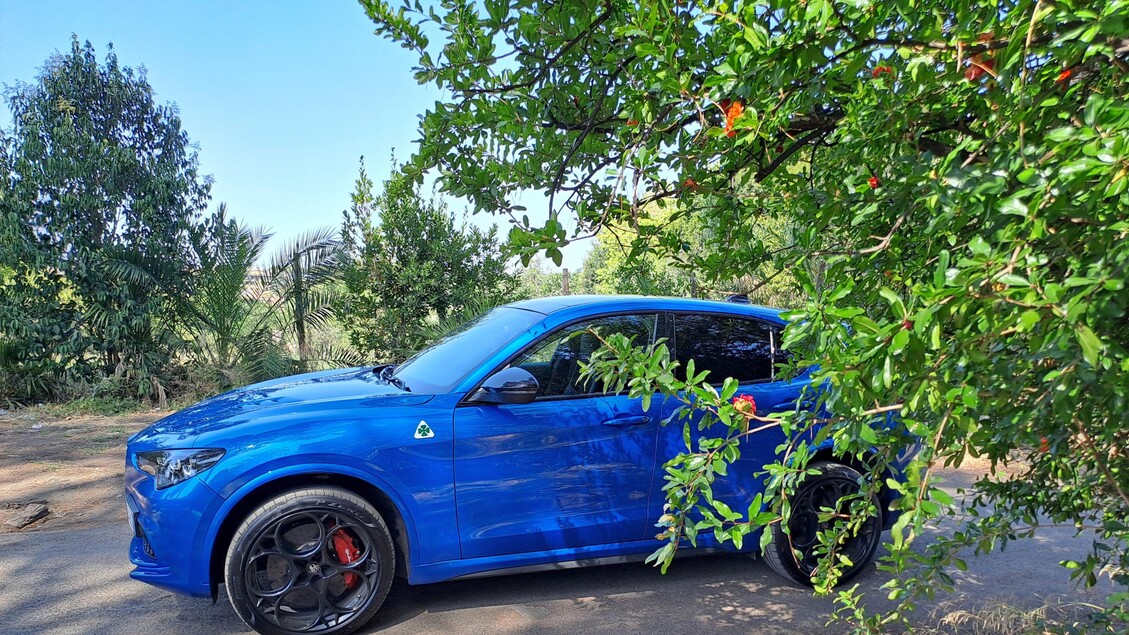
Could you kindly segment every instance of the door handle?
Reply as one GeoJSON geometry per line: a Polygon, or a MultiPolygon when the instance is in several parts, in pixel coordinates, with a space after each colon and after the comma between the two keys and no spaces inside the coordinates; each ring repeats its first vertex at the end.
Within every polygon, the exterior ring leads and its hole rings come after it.
{"type": "Polygon", "coordinates": [[[602,423],[605,425],[618,427],[622,427],[646,424],[651,421],[651,417],[646,415],[642,415],[638,416],[634,416],[618,417],[606,420],[602,423]]]}

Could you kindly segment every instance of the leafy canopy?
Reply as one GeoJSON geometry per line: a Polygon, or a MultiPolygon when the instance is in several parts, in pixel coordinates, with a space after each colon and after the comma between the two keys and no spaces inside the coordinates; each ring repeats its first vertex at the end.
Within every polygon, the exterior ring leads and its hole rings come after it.
{"type": "MultiPolygon", "coordinates": [[[[574,215],[581,237],[611,225],[635,224],[651,202],[667,201],[711,230],[714,239],[687,257],[706,280],[747,274],[768,260],[796,274],[806,296],[785,341],[827,386],[820,398],[837,418],[821,423],[786,413],[772,414],[796,440],[813,424],[840,454],[872,457],[867,488],[886,486],[880,470],[917,438],[925,444],[903,484],[888,483],[904,494],[884,565],[897,574],[889,584],[895,607],[886,615],[865,617],[850,592],[841,597],[847,618],[873,628],[903,617],[918,596],[949,585],[945,567],[962,565],[956,554],[966,545],[985,550],[1037,532],[1043,522],[1076,523],[1099,543],[1086,561],[1069,564],[1088,583],[1101,573],[1129,586],[1129,457],[1129,371],[1126,268],[1129,257],[1129,94],[1129,4],[1124,0],[817,0],[795,1],[585,0],[453,0],[398,8],[382,0],[361,0],[379,33],[419,53],[416,77],[450,94],[422,116],[420,147],[409,166],[416,174],[437,169],[441,189],[517,221],[510,243],[525,253],[555,250],[571,239],[559,219],[574,215]],[[1008,467],[977,482],[956,530],[916,553],[914,540],[951,502],[932,477],[936,466],[958,464],[971,454],[1008,467]],[[552,197],[549,219],[528,219],[512,201],[521,190],[541,190],[552,197]],[[784,217],[795,223],[791,242],[770,249],[757,228],[784,217]],[[895,410],[914,439],[875,423],[869,414],[895,410]]],[[[642,381],[639,390],[680,388],[663,380],[661,354],[653,364],[623,365],[642,381]]],[[[794,451],[770,472],[784,481],[801,479],[808,452],[794,451]]],[[[667,475],[674,486],[708,473],[710,461],[667,475]]],[[[730,439],[742,417],[713,418],[716,439],[730,439]]],[[[1125,620],[1129,595],[1113,595],[1106,618],[1125,620]]],[[[825,591],[835,579],[833,559],[826,557],[815,582],[825,591]]],[[[787,510],[771,490],[764,502],[770,516],[787,510]]],[[[654,251],[671,255],[676,246],[659,242],[654,251]]],[[[750,530],[767,522],[754,510],[750,530]]],[[[677,463],[705,451],[690,447],[677,463]]],[[[671,530],[672,544],[686,532],[671,530]]]]}
{"type": "Polygon", "coordinates": [[[394,170],[378,197],[361,161],[351,208],[345,211],[342,232],[345,262],[343,275],[346,289],[339,315],[353,345],[360,351],[385,361],[402,361],[431,341],[430,321],[444,323],[449,315],[471,307],[473,314],[507,300],[517,287],[517,279],[506,270],[506,261],[494,226],[485,231],[466,223],[458,224],[443,203],[422,198],[414,182],[394,170]]]}
{"type": "Polygon", "coordinates": [[[119,65],[112,48],[100,65],[90,43],[80,44],[75,37],[68,52],[49,58],[35,84],[17,84],[7,95],[14,122],[11,131],[0,134],[0,268],[8,272],[0,289],[0,336],[18,350],[18,371],[55,376],[130,375],[141,394],[160,391],[154,380],[176,346],[174,306],[190,289],[188,233],[207,202],[210,184],[198,174],[197,158],[173,106],[158,105],[144,74],[119,65]]]}

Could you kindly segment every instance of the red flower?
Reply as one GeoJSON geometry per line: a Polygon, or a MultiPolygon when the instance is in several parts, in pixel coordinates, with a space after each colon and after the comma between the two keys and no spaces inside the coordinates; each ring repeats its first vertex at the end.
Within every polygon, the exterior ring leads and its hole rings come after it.
{"type": "Polygon", "coordinates": [[[725,132],[726,136],[733,138],[736,134],[734,127],[734,122],[740,117],[743,112],[744,107],[742,101],[732,101],[725,99],[718,103],[724,110],[726,115],[725,132]]]}
{"type": "Polygon", "coordinates": [[[993,59],[979,60],[980,55],[972,57],[971,64],[965,71],[965,78],[970,81],[975,81],[986,74],[991,74],[994,69],[994,63],[993,59]]]}
{"type": "Polygon", "coordinates": [[[1057,76],[1056,83],[1065,83],[1072,76],[1073,72],[1073,68],[1068,68],[1064,70],[1057,76]]]}
{"type": "Polygon", "coordinates": [[[1050,448],[1049,446],[1049,442],[1046,437],[1042,437],[1040,441],[1039,452],[1044,453],[1048,453],[1050,448]]]}
{"type": "Polygon", "coordinates": [[[626,123],[626,125],[630,127],[634,127],[638,125],[638,121],[634,119],[628,119],[626,123]]]}
{"type": "Polygon", "coordinates": [[[904,330],[909,330],[913,328],[913,321],[907,318],[903,320],[903,325],[902,325],[904,330]]]}
{"type": "Polygon", "coordinates": [[[876,189],[880,187],[880,183],[879,179],[875,176],[871,176],[867,181],[871,189],[876,189]]]}
{"type": "Polygon", "coordinates": [[[756,404],[754,397],[751,395],[736,395],[731,402],[735,410],[739,413],[749,417],[755,414],[756,404]]]}
{"type": "Polygon", "coordinates": [[[876,78],[880,75],[884,73],[893,74],[892,68],[888,66],[878,66],[872,70],[872,77],[876,78]]]}

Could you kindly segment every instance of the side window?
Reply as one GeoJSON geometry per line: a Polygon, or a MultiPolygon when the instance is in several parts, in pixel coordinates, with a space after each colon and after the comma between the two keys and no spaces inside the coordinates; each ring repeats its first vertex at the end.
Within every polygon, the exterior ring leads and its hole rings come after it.
{"type": "Polygon", "coordinates": [[[727,377],[734,377],[742,383],[771,380],[773,376],[773,355],[770,328],[766,325],[750,319],[712,315],[677,315],[675,319],[675,339],[678,359],[683,370],[688,360],[694,359],[697,372],[709,370],[706,380],[712,384],[718,385],[727,377]]]}
{"type": "Polygon", "coordinates": [[[603,391],[601,385],[580,385],[580,362],[588,360],[591,354],[600,347],[601,343],[588,329],[596,329],[603,338],[613,333],[621,333],[631,338],[636,345],[647,345],[653,341],[657,320],[656,314],[611,316],[587,321],[568,326],[551,334],[523,354],[511,365],[523,368],[536,377],[539,383],[538,398],[558,397],[596,393],[603,391]]]}

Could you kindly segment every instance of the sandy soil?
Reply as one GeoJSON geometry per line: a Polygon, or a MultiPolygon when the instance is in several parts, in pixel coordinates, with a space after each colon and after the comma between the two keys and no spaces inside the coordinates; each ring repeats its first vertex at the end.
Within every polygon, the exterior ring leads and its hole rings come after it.
{"type": "Polygon", "coordinates": [[[18,531],[25,532],[89,527],[111,522],[125,522],[122,480],[125,444],[129,436],[166,414],[160,410],[112,417],[90,416],[62,418],[47,408],[29,408],[0,415],[0,533],[17,531],[2,525],[7,519],[20,513],[29,503],[45,502],[49,509],[49,515],[18,531]]]}

